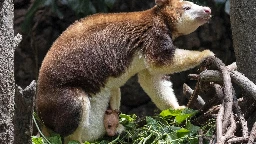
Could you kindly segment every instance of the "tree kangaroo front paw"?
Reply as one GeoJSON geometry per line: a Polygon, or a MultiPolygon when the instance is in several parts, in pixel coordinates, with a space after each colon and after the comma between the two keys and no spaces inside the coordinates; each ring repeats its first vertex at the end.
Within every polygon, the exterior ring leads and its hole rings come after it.
{"type": "Polygon", "coordinates": [[[206,58],[210,57],[214,57],[215,55],[212,51],[208,50],[204,50],[203,52],[202,50],[202,56],[206,58]]]}

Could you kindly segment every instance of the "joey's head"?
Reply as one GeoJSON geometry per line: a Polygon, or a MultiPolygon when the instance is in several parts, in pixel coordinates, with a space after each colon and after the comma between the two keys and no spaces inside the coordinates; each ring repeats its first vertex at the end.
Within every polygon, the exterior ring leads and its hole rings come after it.
{"type": "Polygon", "coordinates": [[[161,16],[165,19],[172,28],[173,32],[173,37],[177,37],[181,35],[186,35],[191,33],[197,29],[200,26],[208,22],[211,17],[211,9],[208,7],[200,6],[191,2],[187,1],[179,0],[155,0],[155,2],[157,6],[160,11],[161,16]]]}
{"type": "Polygon", "coordinates": [[[117,128],[119,124],[119,116],[120,112],[117,110],[109,110],[111,109],[105,111],[104,120],[104,125],[106,132],[108,136],[115,136],[118,132],[117,133],[117,128]]]}

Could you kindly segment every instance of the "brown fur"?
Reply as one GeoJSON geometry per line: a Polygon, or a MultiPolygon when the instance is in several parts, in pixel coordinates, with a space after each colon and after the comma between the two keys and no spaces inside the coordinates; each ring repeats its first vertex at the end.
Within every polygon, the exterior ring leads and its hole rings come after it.
{"type": "Polygon", "coordinates": [[[100,14],[96,14],[77,21],[72,25],[56,40],[47,54],[43,62],[39,73],[37,98],[36,103],[38,114],[46,126],[56,132],[64,136],[72,134],[76,129],[81,121],[82,109],[82,105],[79,96],[84,95],[88,97],[99,92],[105,85],[108,78],[112,77],[116,78],[125,73],[131,62],[136,52],[141,52],[146,61],[156,66],[162,66],[171,63],[175,50],[172,39],[175,36],[180,35],[175,26],[175,23],[183,11],[181,4],[178,0],[166,0],[165,5],[157,6],[145,11],[128,13],[100,14]]]}
{"type": "Polygon", "coordinates": [[[108,136],[114,136],[118,133],[115,132],[117,132],[117,128],[119,124],[119,116],[120,112],[117,110],[113,110],[110,109],[106,110],[104,117],[104,126],[106,130],[108,136]]]}

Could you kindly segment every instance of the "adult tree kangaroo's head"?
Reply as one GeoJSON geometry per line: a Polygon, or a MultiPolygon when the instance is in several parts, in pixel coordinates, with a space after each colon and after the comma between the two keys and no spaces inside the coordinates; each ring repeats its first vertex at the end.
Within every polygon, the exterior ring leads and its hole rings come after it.
{"type": "Polygon", "coordinates": [[[200,6],[191,2],[187,1],[179,0],[155,0],[156,5],[159,9],[159,14],[163,16],[166,21],[172,26],[173,32],[175,38],[181,35],[185,35],[190,34],[190,33],[195,31],[198,27],[208,22],[211,17],[211,9],[208,7],[200,6]]]}

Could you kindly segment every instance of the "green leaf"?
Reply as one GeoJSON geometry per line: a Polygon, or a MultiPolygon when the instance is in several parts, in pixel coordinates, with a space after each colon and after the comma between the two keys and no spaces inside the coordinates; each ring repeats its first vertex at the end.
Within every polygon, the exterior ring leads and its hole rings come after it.
{"type": "MultiPolygon", "coordinates": [[[[68,144],[80,144],[80,142],[76,141],[69,141],[68,144]]],[[[89,142],[85,142],[84,144],[91,144],[89,142]]]]}
{"type": "Polygon", "coordinates": [[[121,114],[119,115],[120,119],[120,123],[129,122],[127,123],[134,122],[135,121],[137,116],[135,115],[131,115],[121,114]]]}
{"type": "Polygon", "coordinates": [[[32,136],[32,144],[44,144],[43,138],[42,137],[32,136]]]}
{"type": "Polygon", "coordinates": [[[136,124],[135,121],[137,117],[136,115],[132,115],[120,114],[119,117],[119,122],[125,127],[127,127],[125,128],[131,130],[136,128],[136,124]]]}
{"type": "Polygon", "coordinates": [[[167,110],[163,110],[160,114],[160,116],[164,117],[168,117],[177,116],[181,114],[182,110],[178,110],[168,109],[167,110]]]}
{"type": "Polygon", "coordinates": [[[117,0],[105,0],[105,4],[110,8],[112,8],[114,4],[116,1],[117,0]]]}
{"type": "Polygon", "coordinates": [[[192,115],[188,114],[182,114],[180,115],[179,115],[175,117],[175,121],[179,124],[180,124],[192,115]]]}
{"type": "Polygon", "coordinates": [[[49,142],[51,142],[53,144],[62,144],[61,137],[58,135],[54,136],[52,136],[47,138],[49,142]]]}
{"type": "Polygon", "coordinates": [[[190,131],[191,136],[193,134],[197,134],[200,129],[200,127],[198,126],[196,126],[192,124],[189,122],[188,123],[186,126],[186,129],[189,129],[190,131]]]}
{"type": "Polygon", "coordinates": [[[189,144],[198,144],[199,142],[197,137],[193,137],[195,138],[189,139],[189,144]]]}
{"type": "Polygon", "coordinates": [[[59,19],[63,19],[64,17],[62,13],[59,9],[58,4],[57,6],[57,1],[53,0],[51,0],[50,3],[51,8],[54,13],[56,13],[59,18],[59,19]]]}
{"type": "Polygon", "coordinates": [[[173,131],[176,131],[180,129],[181,129],[181,127],[171,126],[170,125],[170,129],[173,131]]]}
{"type": "Polygon", "coordinates": [[[184,137],[186,135],[190,132],[188,129],[182,128],[176,131],[177,133],[178,138],[184,137]]]}
{"type": "Polygon", "coordinates": [[[182,112],[178,115],[175,117],[175,121],[179,124],[180,124],[186,120],[186,119],[190,118],[196,114],[198,112],[196,110],[185,108],[187,109],[182,110],[182,112]]]}
{"type": "Polygon", "coordinates": [[[191,116],[194,116],[198,111],[197,110],[189,109],[190,108],[186,108],[182,110],[182,113],[185,114],[191,114],[191,116]]]}
{"type": "Polygon", "coordinates": [[[157,123],[157,122],[154,118],[150,117],[147,116],[146,119],[146,121],[148,125],[156,125],[157,123]]]}
{"type": "Polygon", "coordinates": [[[25,17],[24,21],[21,26],[23,32],[24,32],[28,33],[32,26],[32,21],[35,13],[37,9],[43,5],[44,4],[44,0],[35,0],[33,4],[26,14],[25,17]]]}
{"type": "Polygon", "coordinates": [[[164,143],[171,144],[180,144],[179,141],[176,140],[179,139],[177,135],[177,132],[175,131],[173,132],[172,132],[167,135],[166,136],[164,140],[164,143]]]}

